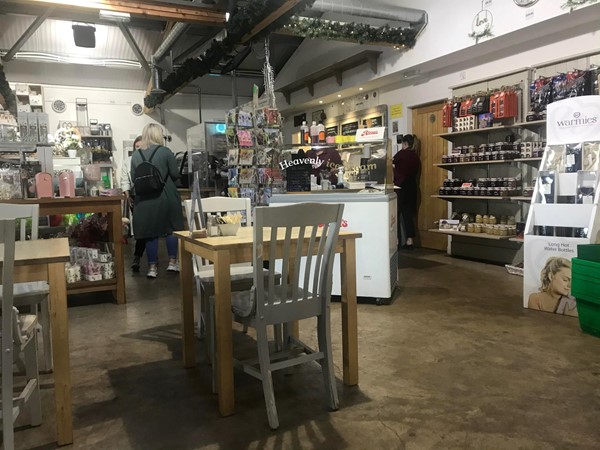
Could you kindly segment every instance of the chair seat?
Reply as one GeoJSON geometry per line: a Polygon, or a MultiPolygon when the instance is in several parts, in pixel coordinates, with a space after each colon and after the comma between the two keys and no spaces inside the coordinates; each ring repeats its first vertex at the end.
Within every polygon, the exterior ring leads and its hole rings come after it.
{"type": "MultiPolygon", "coordinates": [[[[21,297],[36,296],[38,295],[43,296],[48,295],[49,291],[49,286],[47,282],[43,281],[36,281],[36,282],[14,283],[13,297],[15,300],[15,306],[18,306],[16,300],[21,297]]],[[[2,287],[0,284],[0,300],[2,297],[3,292],[2,287]]]]}
{"type": "MultiPolygon", "coordinates": [[[[243,279],[252,278],[253,276],[253,267],[250,265],[239,265],[235,264],[230,266],[231,281],[235,281],[243,279]]],[[[207,265],[201,267],[196,275],[200,277],[201,281],[204,283],[214,283],[214,265],[207,265]]]]}
{"type": "MultiPolygon", "coordinates": [[[[253,286],[251,290],[232,292],[231,297],[232,312],[237,316],[241,318],[248,318],[254,313],[255,291],[253,286]]],[[[288,285],[288,292],[283,292],[283,285],[275,285],[275,299],[273,304],[277,304],[283,301],[290,301],[291,295],[290,289],[288,285]]],[[[298,287],[298,299],[304,296],[304,290],[298,287]]],[[[307,292],[307,298],[309,298],[313,295],[309,292],[307,292]]],[[[214,296],[211,296],[210,300],[214,302],[214,296]]]]}

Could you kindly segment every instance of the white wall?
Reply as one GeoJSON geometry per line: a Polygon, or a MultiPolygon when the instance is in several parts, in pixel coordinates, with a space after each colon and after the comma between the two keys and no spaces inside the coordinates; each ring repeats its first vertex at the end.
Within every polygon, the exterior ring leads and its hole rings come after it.
{"type": "MultiPolygon", "coordinates": [[[[76,125],[76,116],[75,99],[80,98],[86,98],[88,106],[88,119],[96,119],[101,123],[110,123],[113,131],[114,149],[113,155],[117,168],[117,178],[120,174],[120,169],[123,157],[123,141],[133,139],[141,133],[144,126],[150,123],[160,123],[159,114],[137,116],[132,113],[131,108],[133,104],[138,103],[143,105],[144,91],[138,90],[127,90],[107,89],[90,87],[86,88],[65,86],[43,85],[44,93],[44,110],[49,114],[50,130],[56,130],[60,120],[69,121],[76,125]],[[62,113],[55,113],[51,107],[52,102],[57,99],[64,101],[67,106],[66,111],[62,113]]],[[[187,147],[186,138],[186,130],[199,123],[198,100],[198,95],[188,94],[178,94],[164,104],[165,120],[164,128],[167,134],[173,136],[169,146],[173,152],[185,151],[187,147]]],[[[202,122],[217,121],[225,121],[225,111],[232,108],[232,101],[230,97],[220,96],[202,95],[202,122]]],[[[240,103],[248,102],[250,98],[239,98],[240,103]]]]}
{"type": "MultiPolygon", "coordinates": [[[[410,108],[416,106],[443,100],[451,96],[452,86],[470,83],[528,67],[540,67],[556,61],[566,61],[574,58],[578,55],[600,53],[600,43],[599,32],[589,32],[551,43],[542,44],[533,48],[523,50],[518,46],[514,46],[514,52],[510,54],[506,51],[498,52],[498,57],[483,63],[477,63],[481,58],[476,57],[467,63],[450,66],[436,71],[432,71],[419,79],[417,83],[409,83],[399,74],[390,77],[392,82],[379,89],[379,104],[391,105],[401,103],[405,106],[404,114],[399,124],[399,133],[404,134],[411,131],[411,121],[410,108]]],[[[349,100],[343,97],[331,103],[304,109],[308,118],[314,109],[324,109],[327,113],[340,110],[340,102],[349,100]]],[[[287,115],[288,119],[284,125],[284,135],[289,143],[287,136],[294,132],[292,116],[298,114],[297,109],[287,115]]],[[[565,63],[561,70],[569,70],[574,68],[565,63]]],[[[600,63],[598,56],[591,62],[600,63]]],[[[532,43],[527,43],[530,48],[532,43]]]]}
{"type": "MultiPolygon", "coordinates": [[[[475,64],[485,63],[553,43],[591,33],[596,48],[600,43],[597,32],[600,19],[600,3],[592,4],[571,12],[562,8],[563,0],[548,0],[538,3],[530,8],[521,8],[507,0],[486,0],[487,8],[492,12],[494,20],[493,31],[495,38],[482,40],[478,45],[470,36],[472,20],[481,7],[481,0],[465,0],[458,2],[442,2],[438,0],[423,0],[420,6],[429,13],[429,22],[413,49],[400,53],[390,48],[365,46],[357,46],[353,44],[306,39],[276,79],[276,89],[366,49],[383,51],[378,62],[378,73],[374,75],[366,64],[343,73],[343,86],[338,86],[333,76],[314,85],[314,98],[304,89],[291,94],[292,107],[311,103],[312,107],[316,99],[340,92],[345,96],[356,91],[357,86],[371,83],[371,87],[382,87],[398,81],[406,71],[418,72],[430,78],[434,77],[436,71],[447,71],[449,66],[458,65],[468,68],[475,64]],[[534,15],[529,19],[524,18],[527,12],[534,15]]],[[[582,45],[577,41],[571,48],[571,53],[579,53],[594,45],[586,38],[582,45]]],[[[549,55],[544,55],[541,60],[557,59],[549,55]]],[[[277,100],[283,105],[288,106],[282,98],[277,100]]],[[[499,72],[505,72],[512,67],[508,66],[499,72]]]]}

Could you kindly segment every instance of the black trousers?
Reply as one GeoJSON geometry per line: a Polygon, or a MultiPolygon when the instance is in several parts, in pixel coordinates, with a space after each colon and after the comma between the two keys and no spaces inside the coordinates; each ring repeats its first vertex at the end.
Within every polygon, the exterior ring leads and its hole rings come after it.
{"type": "Polygon", "coordinates": [[[415,223],[417,210],[417,186],[415,181],[408,180],[403,184],[402,189],[396,190],[397,198],[397,211],[399,220],[398,227],[398,239],[399,245],[406,242],[406,239],[416,237],[415,223]],[[404,237],[403,235],[402,230],[404,230],[404,237]]]}
{"type": "Polygon", "coordinates": [[[135,245],[134,256],[140,258],[143,256],[145,249],[146,240],[144,239],[136,239],[135,245]]]}

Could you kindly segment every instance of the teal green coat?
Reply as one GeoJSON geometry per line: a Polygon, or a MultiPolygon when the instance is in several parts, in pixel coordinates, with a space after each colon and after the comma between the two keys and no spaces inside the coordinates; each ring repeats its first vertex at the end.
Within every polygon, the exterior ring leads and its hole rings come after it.
{"type": "MultiPolygon", "coordinates": [[[[175,231],[184,230],[181,201],[174,182],[180,175],[175,156],[167,147],[161,146],[153,157],[152,163],[156,166],[164,180],[166,180],[162,193],[158,196],[149,197],[140,195],[135,195],[133,215],[133,231],[136,239],[151,239],[168,235],[175,231]]],[[[135,168],[143,161],[139,152],[135,150],[131,159],[131,179],[135,181],[135,168]]],[[[141,150],[148,161],[153,151],[158,146],[154,145],[147,149],[141,150]]]]}

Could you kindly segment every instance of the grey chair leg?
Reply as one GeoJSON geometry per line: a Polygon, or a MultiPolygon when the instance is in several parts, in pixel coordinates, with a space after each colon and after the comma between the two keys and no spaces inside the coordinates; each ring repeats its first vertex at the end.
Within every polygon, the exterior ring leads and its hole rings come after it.
{"type": "Polygon", "coordinates": [[[39,426],[42,422],[42,415],[40,389],[37,355],[37,343],[34,335],[23,350],[25,360],[26,374],[27,380],[36,379],[36,386],[29,399],[29,406],[32,426],[39,426]]]}
{"type": "Polygon", "coordinates": [[[273,326],[274,332],[274,336],[275,348],[277,352],[283,351],[283,347],[284,343],[282,339],[282,325],[280,324],[274,324],[273,326]]]}
{"type": "Polygon", "coordinates": [[[333,410],[338,410],[339,406],[339,403],[334,370],[331,340],[331,335],[329,318],[324,314],[319,316],[317,321],[318,341],[319,351],[323,352],[324,356],[322,363],[322,367],[327,404],[333,410]]]}
{"type": "Polygon", "coordinates": [[[269,424],[272,429],[277,429],[279,426],[278,417],[274,394],[272,378],[272,373],[270,369],[270,356],[269,352],[267,330],[266,325],[262,323],[256,325],[258,353],[263,390],[269,424]]]}
{"type": "Polygon", "coordinates": [[[198,320],[197,324],[198,328],[198,339],[203,339],[206,335],[206,317],[205,319],[206,311],[206,302],[202,294],[202,288],[201,281],[199,277],[195,277],[195,281],[197,294],[197,300],[198,320]]]}
{"type": "Polygon", "coordinates": [[[46,372],[51,372],[53,369],[53,360],[51,336],[49,301],[48,296],[39,304],[40,312],[38,316],[42,329],[43,360],[42,369],[46,372]]]}
{"type": "Polygon", "coordinates": [[[214,314],[215,314],[213,301],[207,298],[206,303],[207,310],[205,315],[206,323],[206,334],[207,338],[206,347],[208,360],[211,366],[212,390],[213,394],[217,394],[218,392],[216,353],[215,331],[214,314]]]}
{"type": "MultiPolygon", "coordinates": [[[[290,342],[291,332],[290,327],[290,323],[282,323],[283,342],[282,349],[284,351],[289,351],[291,347],[290,342]]],[[[284,375],[288,376],[293,374],[294,366],[290,366],[283,369],[284,375]]]]}

